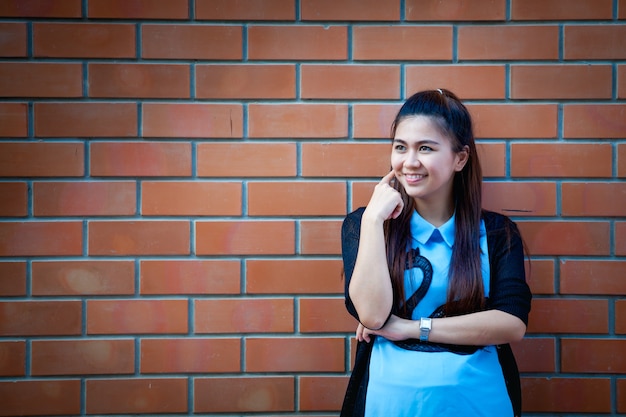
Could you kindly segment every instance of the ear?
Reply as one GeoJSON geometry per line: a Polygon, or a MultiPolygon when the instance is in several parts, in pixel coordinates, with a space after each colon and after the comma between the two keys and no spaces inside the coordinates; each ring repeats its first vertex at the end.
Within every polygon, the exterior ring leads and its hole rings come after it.
{"type": "Polygon", "coordinates": [[[456,154],[455,171],[459,172],[463,170],[464,167],[468,161],[470,156],[470,152],[469,148],[466,144],[461,151],[460,151],[456,154]]]}

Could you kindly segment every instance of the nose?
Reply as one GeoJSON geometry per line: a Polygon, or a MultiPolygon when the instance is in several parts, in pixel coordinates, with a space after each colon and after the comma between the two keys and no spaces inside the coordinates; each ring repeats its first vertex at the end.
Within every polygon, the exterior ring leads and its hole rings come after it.
{"type": "Polygon", "coordinates": [[[418,167],[422,164],[419,158],[419,153],[415,151],[411,151],[407,153],[407,157],[405,161],[405,165],[411,167],[418,167]]]}

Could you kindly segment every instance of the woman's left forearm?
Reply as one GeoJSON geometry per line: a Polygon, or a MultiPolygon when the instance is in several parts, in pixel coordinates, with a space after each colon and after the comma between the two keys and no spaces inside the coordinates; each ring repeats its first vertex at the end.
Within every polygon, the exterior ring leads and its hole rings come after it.
{"type": "MultiPolygon", "coordinates": [[[[522,320],[511,314],[498,310],[489,310],[458,316],[432,319],[432,325],[428,341],[435,343],[482,346],[509,343],[521,340],[525,334],[526,326],[522,320]]],[[[357,333],[358,340],[369,341],[372,334],[380,335],[394,341],[420,338],[420,320],[408,320],[392,315],[384,327],[378,330],[371,330],[359,326],[357,333]]]]}
{"type": "MultiPolygon", "coordinates": [[[[429,341],[439,343],[482,346],[487,345],[494,345],[515,342],[522,339],[526,331],[526,326],[522,320],[511,314],[498,310],[489,310],[458,316],[432,319],[432,328],[429,337],[429,341]]],[[[419,320],[416,325],[419,329],[419,320]]]]}

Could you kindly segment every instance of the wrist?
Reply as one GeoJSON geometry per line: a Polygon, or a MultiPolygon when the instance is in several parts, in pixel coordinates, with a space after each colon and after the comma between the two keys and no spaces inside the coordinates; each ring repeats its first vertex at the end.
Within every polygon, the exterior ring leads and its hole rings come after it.
{"type": "Polygon", "coordinates": [[[420,333],[419,337],[420,341],[424,342],[429,340],[430,334],[432,327],[432,319],[430,318],[421,318],[419,324],[420,322],[420,333]]]}

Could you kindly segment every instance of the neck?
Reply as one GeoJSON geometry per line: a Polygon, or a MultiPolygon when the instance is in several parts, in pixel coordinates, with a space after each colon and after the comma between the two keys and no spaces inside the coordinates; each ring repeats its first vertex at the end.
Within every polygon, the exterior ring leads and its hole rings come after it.
{"type": "Polygon", "coordinates": [[[420,216],[435,227],[439,227],[447,222],[451,218],[454,213],[454,206],[452,202],[448,202],[446,201],[438,204],[419,200],[415,200],[416,209],[420,216]]]}

